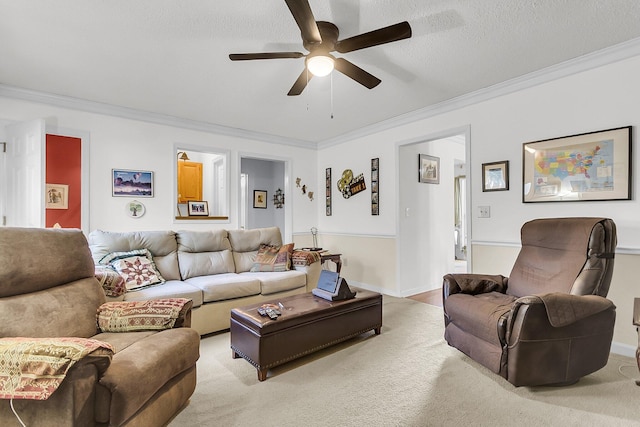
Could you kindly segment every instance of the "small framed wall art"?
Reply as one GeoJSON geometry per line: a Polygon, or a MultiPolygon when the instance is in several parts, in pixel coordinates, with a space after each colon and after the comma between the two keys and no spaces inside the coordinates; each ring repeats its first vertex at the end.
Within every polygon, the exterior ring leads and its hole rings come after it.
{"type": "Polygon", "coordinates": [[[423,183],[438,184],[440,179],[440,158],[424,154],[419,154],[419,182],[423,183]]]}
{"type": "Polygon", "coordinates": [[[46,201],[45,205],[46,209],[68,209],[68,185],[64,184],[46,184],[46,201]]]}
{"type": "Polygon", "coordinates": [[[116,169],[112,169],[112,196],[139,197],[154,197],[153,180],[153,172],[149,171],[132,170],[116,169]]]}
{"type": "Polygon", "coordinates": [[[486,163],[482,164],[482,186],[483,192],[496,191],[502,191],[509,190],[509,161],[500,161],[498,162],[486,163]]]}
{"type": "Polygon", "coordinates": [[[132,218],[137,219],[141,217],[145,214],[146,210],[144,204],[136,200],[134,200],[126,204],[125,209],[127,214],[132,218]]]}
{"type": "Polygon", "coordinates": [[[253,208],[266,209],[267,207],[267,191],[263,190],[254,190],[253,204],[253,208]]]}
{"type": "Polygon", "coordinates": [[[207,201],[188,201],[188,216],[209,216],[209,210],[207,201]]]}

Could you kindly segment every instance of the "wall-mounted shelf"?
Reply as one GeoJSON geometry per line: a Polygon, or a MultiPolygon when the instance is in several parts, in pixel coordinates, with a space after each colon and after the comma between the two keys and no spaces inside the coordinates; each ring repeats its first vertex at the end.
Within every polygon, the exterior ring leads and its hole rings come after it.
{"type": "Polygon", "coordinates": [[[230,219],[226,216],[176,216],[175,219],[178,220],[227,220],[230,219]]]}

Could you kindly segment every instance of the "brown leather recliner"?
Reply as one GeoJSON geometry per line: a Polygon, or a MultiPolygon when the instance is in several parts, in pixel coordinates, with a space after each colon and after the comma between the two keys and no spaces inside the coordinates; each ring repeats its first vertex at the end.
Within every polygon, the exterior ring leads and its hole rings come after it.
{"type": "Polygon", "coordinates": [[[606,298],[612,276],[616,243],[616,226],[610,218],[554,218],[533,220],[524,224],[521,230],[522,247],[509,277],[498,275],[466,274],[449,274],[444,276],[443,301],[446,342],[501,376],[516,386],[559,385],[570,384],[606,365],[608,359],[615,321],[615,305],[606,298]]]}

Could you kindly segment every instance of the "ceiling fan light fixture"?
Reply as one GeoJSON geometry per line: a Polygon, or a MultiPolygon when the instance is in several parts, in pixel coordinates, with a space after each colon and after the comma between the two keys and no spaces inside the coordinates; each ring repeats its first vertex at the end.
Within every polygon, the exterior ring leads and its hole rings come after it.
{"type": "Polygon", "coordinates": [[[317,77],[321,77],[325,76],[329,74],[333,71],[334,67],[334,60],[331,56],[319,55],[308,57],[306,62],[307,68],[313,75],[317,77]]]}

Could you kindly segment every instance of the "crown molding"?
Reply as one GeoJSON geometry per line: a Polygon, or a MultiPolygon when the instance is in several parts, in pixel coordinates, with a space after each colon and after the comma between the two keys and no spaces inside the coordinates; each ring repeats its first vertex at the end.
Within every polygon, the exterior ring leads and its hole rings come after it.
{"type": "Polygon", "coordinates": [[[323,149],[404,125],[493,99],[502,96],[603,66],[634,57],[640,55],[640,37],[597,51],[509,80],[417,110],[352,131],[331,139],[324,140],[318,144],[318,149],[323,149]]]}
{"type": "Polygon", "coordinates": [[[597,51],[497,84],[445,101],[361,128],[318,143],[253,131],[144,111],[136,109],[32,90],[0,84],[0,96],[52,105],[65,108],[186,129],[269,143],[316,150],[320,150],[421,120],[452,111],[579,73],[640,55],[640,37],[597,51]]]}
{"type": "Polygon", "coordinates": [[[81,99],[68,96],[49,93],[0,84],[0,96],[16,99],[46,104],[64,108],[105,115],[180,128],[199,131],[275,144],[291,146],[316,150],[318,145],[314,142],[306,141],[236,128],[205,122],[187,119],[120,106],[81,99]]]}

